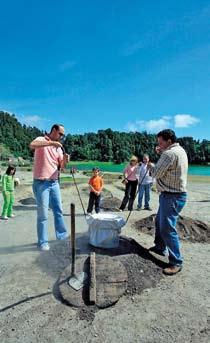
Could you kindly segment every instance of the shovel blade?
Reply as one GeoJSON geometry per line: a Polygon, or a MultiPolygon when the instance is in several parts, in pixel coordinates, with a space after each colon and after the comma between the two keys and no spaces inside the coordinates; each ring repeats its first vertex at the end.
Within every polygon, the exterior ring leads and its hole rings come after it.
{"type": "Polygon", "coordinates": [[[82,272],[79,274],[71,276],[68,282],[69,286],[73,288],[73,289],[77,291],[81,289],[82,288],[84,284],[87,279],[87,273],[83,272],[82,272]]]}

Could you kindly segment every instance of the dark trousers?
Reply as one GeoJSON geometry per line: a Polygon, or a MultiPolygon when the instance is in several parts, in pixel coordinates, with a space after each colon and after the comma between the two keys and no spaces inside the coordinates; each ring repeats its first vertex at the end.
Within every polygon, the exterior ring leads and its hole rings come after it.
{"type": "Polygon", "coordinates": [[[133,204],[135,199],[136,192],[138,181],[136,180],[134,181],[129,181],[126,183],[125,194],[120,207],[121,210],[124,210],[128,202],[128,209],[130,212],[133,208],[133,204]]]}
{"type": "Polygon", "coordinates": [[[98,213],[100,212],[100,199],[101,195],[98,195],[93,192],[90,192],[89,199],[88,207],[87,209],[87,213],[91,213],[93,209],[93,208],[95,204],[95,212],[98,213]]]}

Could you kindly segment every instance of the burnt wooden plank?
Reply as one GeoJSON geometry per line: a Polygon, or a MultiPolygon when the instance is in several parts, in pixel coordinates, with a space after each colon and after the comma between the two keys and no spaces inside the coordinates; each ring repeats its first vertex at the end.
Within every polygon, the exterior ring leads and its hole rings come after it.
{"type": "Polygon", "coordinates": [[[110,306],[118,301],[120,297],[124,294],[127,288],[127,283],[128,277],[126,269],[120,261],[108,256],[96,256],[96,305],[101,308],[104,308],[110,306]]]}
{"type": "Polygon", "coordinates": [[[95,252],[91,252],[90,257],[90,278],[89,285],[90,283],[89,292],[89,299],[91,304],[95,304],[96,302],[96,261],[95,252]]]}

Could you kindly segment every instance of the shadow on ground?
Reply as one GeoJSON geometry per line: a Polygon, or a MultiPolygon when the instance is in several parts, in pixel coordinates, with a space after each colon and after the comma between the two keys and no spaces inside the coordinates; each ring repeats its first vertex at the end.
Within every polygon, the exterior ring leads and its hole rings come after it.
{"type": "Polygon", "coordinates": [[[37,207],[35,206],[28,206],[20,205],[16,205],[14,206],[13,207],[14,211],[31,211],[31,210],[33,211],[37,209],[37,207]]]}
{"type": "Polygon", "coordinates": [[[38,251],[37,246],[37,244],[27,244],[23,245],[13,246],[4,247],[0,247],[0,255],[12,254],[16,254],[25,252],[29,252],[38,251]]]}

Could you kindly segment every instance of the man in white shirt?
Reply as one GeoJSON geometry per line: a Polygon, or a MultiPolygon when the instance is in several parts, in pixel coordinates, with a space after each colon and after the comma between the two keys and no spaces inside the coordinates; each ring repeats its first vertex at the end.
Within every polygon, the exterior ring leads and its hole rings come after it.
{"type": "Polygon", "coordinates": [[[152,210],[149,204],[150,198],[150,193],[151,187],[153,183],[153,178],[149,175],[149,171],[147,167],[149,162],[149,156],[148,154],[144,154],[143,159],[143,163],[141,163],[138,169],[138,178],[139,182],[138,197],[138,201],[137,210],[141,210],[142,209],[142,205],[143,195],[144,197],[144,209],[147,210],[152,211],[152,210]]]}

